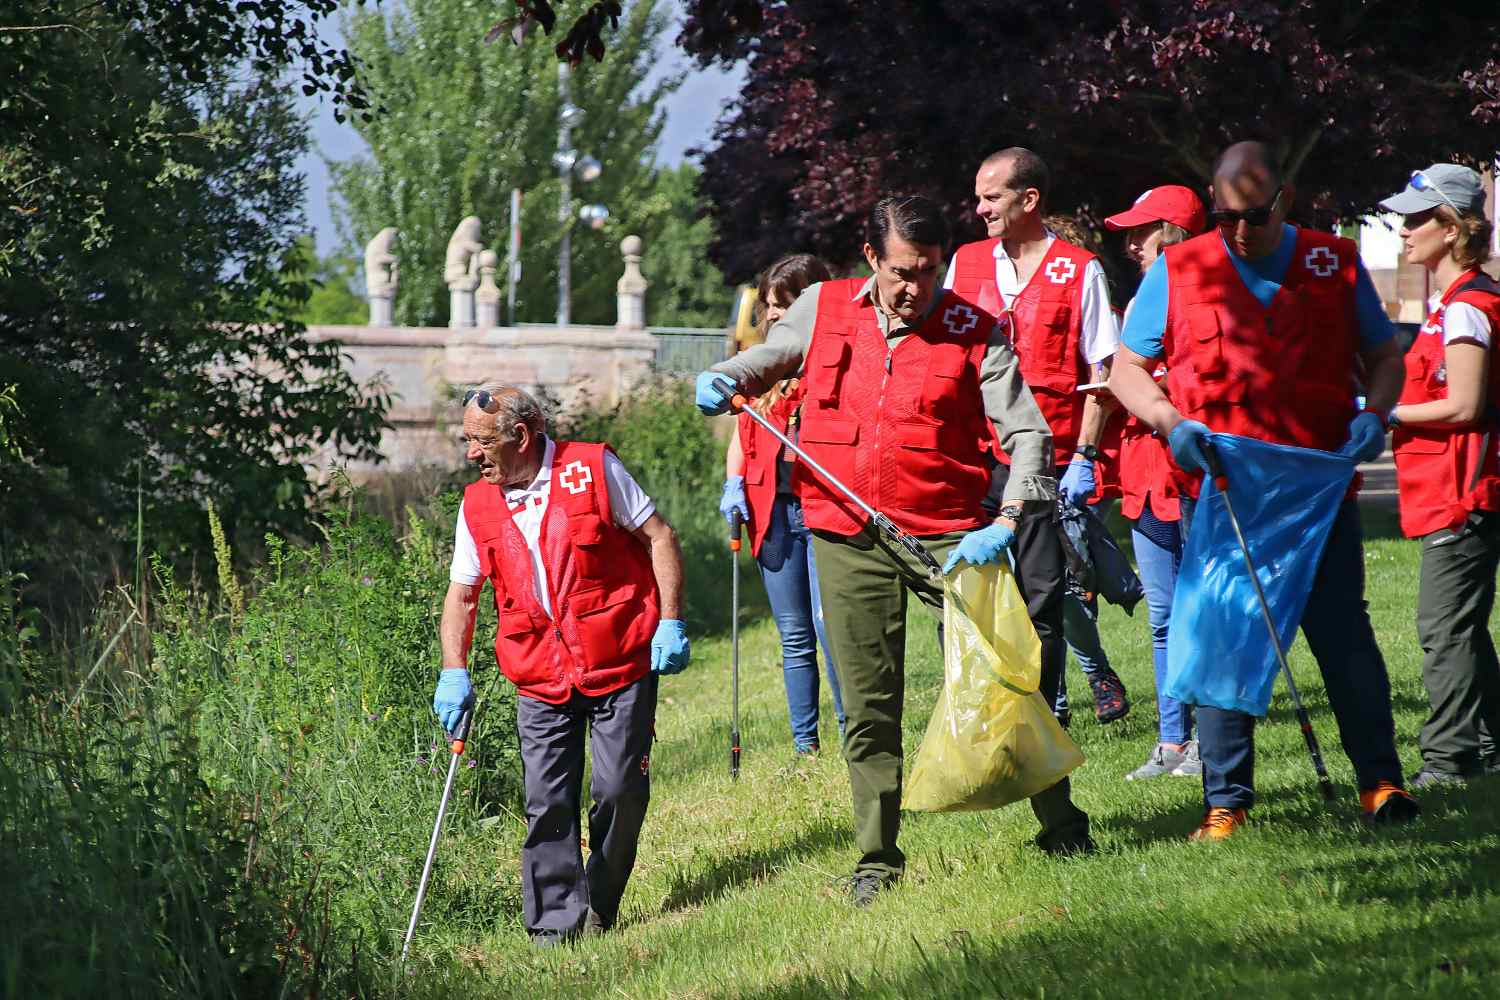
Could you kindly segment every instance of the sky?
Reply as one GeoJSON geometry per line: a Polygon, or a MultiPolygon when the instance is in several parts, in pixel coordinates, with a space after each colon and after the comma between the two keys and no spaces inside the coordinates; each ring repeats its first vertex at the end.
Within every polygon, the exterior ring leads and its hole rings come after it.
{"type": "MultiPolygon", "coordinates": [[[[674,43],[678,28],[675,24],[662,34],[657,67],[647,84],[669,74],[690,70],[681,87],[664,101],[666,121],[658,147],[658,163],[674,166],[682,161],[688,148],[708,145],[714,124],[727,104],[737,96],[744,76],[742,66],[728,72],[718,69],[698,71],[674,43]]],[[[312,116],[312,149],[298,164],[307,177],[307,218],[315,236],[319,254],[327,254],[338,247],[339,237],[333,218],[329,173],[325,160],[342,161],[360,156],[368,147],[350,125],[335,122],[330,104],[304,97],[301,104],[312,116]]],[[[337,42],[338,30],[330,25],[324,30],[330,41],[337,42]]]]}

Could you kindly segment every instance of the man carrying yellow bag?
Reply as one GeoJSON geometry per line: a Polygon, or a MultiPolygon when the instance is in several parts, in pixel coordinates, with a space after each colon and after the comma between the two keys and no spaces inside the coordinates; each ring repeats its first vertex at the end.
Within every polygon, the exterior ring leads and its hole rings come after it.
{"type": "Polygon", "coordinates": [[[902,807],[919,811],[974,811],[998,808],[1051,788],[1083,762],[1084,757],[1060,725],[1040,691],[1040,643],[1009,568],[1000,563],[969,567],[944,582],[945,682],[904,790],[902,807]]]}
{"type": "MultiPolygon", "coordinates": [[[[864,255],[873,277],[816,283],[804,291],[761,343],[699,375],[696,404],[707,415],[725,412],[739,395],[754,395],[781,378],[800,375],[804,391],[798,443],[777,435],[798,459],[792,476],[815,547],[825,620],[846,711],[844,753],[850,772],[855,837],[860,853],[851,884],[854,904],[867,906],[904,872],[905,856],[897,844],[902,786],[905,628],[908,592],[935,610],[942,598],[937,560],[978,565],[998,562],[1015,538],[1051,512],[1055,492],[1050,431],[1021,376],[1003,321],[937,284],[950,239],[941,207],[925,197],[903,196],[880,200],[867,219],[864,255]],[[987,524],[981,508],[997,443],[1013,459],[999,514],[987,524]]],[[[1066,777],[1030,797],[1042,829],[1036,843],[1051,854],[1092,851],[1088,816],[1072,802],[1066,777]]]]}

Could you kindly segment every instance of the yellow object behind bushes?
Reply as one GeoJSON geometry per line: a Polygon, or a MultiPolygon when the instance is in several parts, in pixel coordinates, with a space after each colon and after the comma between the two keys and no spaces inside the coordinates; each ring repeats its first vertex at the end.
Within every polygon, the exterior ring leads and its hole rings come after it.
{"type": "Polygon", "coordinates": [[[937,812],[993,809],[1027,798],[1055,784],[1083,762],[1084,757],[1054,717],[1039,689],[1040,645],[1008,565],[969,566],[944,582],[945,682],[904,789],[903,809],[937,812]]]}

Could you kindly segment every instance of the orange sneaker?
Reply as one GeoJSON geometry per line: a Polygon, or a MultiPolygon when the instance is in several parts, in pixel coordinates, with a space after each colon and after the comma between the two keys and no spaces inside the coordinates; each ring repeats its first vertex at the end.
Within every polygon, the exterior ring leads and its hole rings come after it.
{"type": "Polygon", "coordinates": [[[1189,837],[1189,841],[1219,841],[1229,837],[1247,823],[1247,811],[1243,808],[1210,807],[1200,825],[1189,837]]]}
{"type": "Polygon", "coordinates": [[[1363,790],[1359,793],[1364,821],[1376,825],[1405,823],[1414,819],[1420,814],[1420,808],[1416,799],[1402,788],[1389,781],[1382,780],[1372,789],[1363,790]]]}

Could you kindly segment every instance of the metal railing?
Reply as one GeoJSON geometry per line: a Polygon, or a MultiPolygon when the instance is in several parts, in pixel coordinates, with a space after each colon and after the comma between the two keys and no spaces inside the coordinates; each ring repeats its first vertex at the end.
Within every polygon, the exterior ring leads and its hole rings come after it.
{"type": "Polygon", "coordinates": [[[711,328],[652,327],[647,330],[656,340],[655,365],[658,371],[671,375],[693,376],[728,357],[728,336],[724,330],[711,328]]]}

